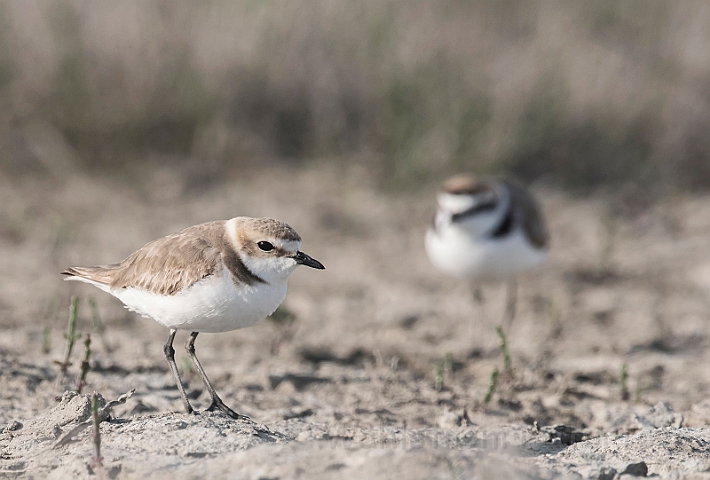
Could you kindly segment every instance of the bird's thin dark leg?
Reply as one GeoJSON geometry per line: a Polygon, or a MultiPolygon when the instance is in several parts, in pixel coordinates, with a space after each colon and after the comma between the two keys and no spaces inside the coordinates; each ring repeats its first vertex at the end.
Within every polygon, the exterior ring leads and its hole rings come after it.
{"type": "Polygon", "coordinates": [[[507,289],[506,316],[506,329],[509,334],[512,326],[513,321],[516,315],[517,303],[517,291],[518,289],[517,280],[513,278],[508,280],[507,289]]]}
{"type": "Polygon", "coordinates": [[[165,356],[170,366],[171,371],[180,393],[187,413],[194,413],[194,410],[190,404],[180,378],[177,366],[174,357],[175,352],[173,346],[172,346],[177,329],[171,329],[168,339],[163,348],[165,356]]]}
{"type": "Polygon", "coordinates": [[[217,394],[200,363],[195,353],[194,342],[199,332],[192,332],[188,338],[185,347],[201,377],[205,386],[210,394],[212,399],[210,406],[205,410],[213,411],[216,407],[234,419],[247,419],[247,416],[239,414],[224,404],[224,403],[217,394]]]}

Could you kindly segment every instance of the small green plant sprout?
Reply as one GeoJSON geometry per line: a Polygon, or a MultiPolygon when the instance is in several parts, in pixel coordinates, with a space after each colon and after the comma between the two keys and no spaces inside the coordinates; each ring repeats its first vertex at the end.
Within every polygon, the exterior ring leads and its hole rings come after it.
{"type": "Polygon", "coordinates": [[[292,312],[282,304],[267,318],[275,325],[288,325],[294,322],[296,318],[295,314],[292,312]]]}
{"type": "Polygon", "coordinates": [[[86,333],[84,342],[85,350],[84,357],[81,364],[81,372],[79,380],[76,389],[77,393],[81,393],[82,389],[87,384],[86,379],[88,373],[90,369],[91,343],[91,339],[90,334],[86,333]]]}
{"type": "Polygon", "coordinates": [[[105,479],[103,472],[103,465],[102,463],[103,459],[101,455],[101,448],[100,425],[102,419],[99,413],[98,400],[98,396],[97,392],[93,392],[91,399],[91,406],[93,426],[93,434],[92,438],[93,440],[94,454],[93,463],[97,477],[101,480],[105,479]]]}
{"type": "Polygon", "coordinates": [[[483,402],[483,406],[488,406],[496,389],[498,379],[499,375],[499,371],[497,367],[495,367],[491,373],[489,380],[488,388],[484,397],[483,402]]]}
{"type": "Polygon", "coordinates": [[[628,387],[628,368],[626,362],[622,366],[620,377],[621,398],[624,402],[630,399],[630,393],[628,387]]]}
{"type": "Polygon", "coordinates": [[[100,339],[105,351],[110,353],[112,349],[106,341],[104,334],[105,330],[105,326],[101,319],[99,311],[95,298],[91,296],[87,299],[90,307],[94,332],[98,335],[100,339]]]}
{"type": "Polygon", "coordinates": [[[183,355],[180,362],[181,364],[181,370],[185,376],[190,376],[192,373],[192,363],[189,357],[184,355],[183,355]]]}
{"type": "Polygon", "coordinates": [[[82,336],[76,333],[76,329],[78,309],[78,298],[72,295],[70,303],[70,312],[67,331],[64,335],[66,342],[66,347],[63,361],[55,361],[60,367],[60,377],[58,379],[60,386],[66,376],[68,368],[71,364],[70,360],[75,342],[82,336]]]}
{"type": "Polygon", "coordinates": [[[49,326],[45,326],[43,330],[42,351],[45,354],[49,354],[51,350],[52,342],[52,334],[51,330],[49,326]]]}
{"type": "Polygon", "coordinates": [[[504,361],[504,371],[506,376],[510,379],[514,378],[514,373],[512,365],[512,361],[509,352],[507,338],[501,326],[497,326],[496,331],[499,338],[500,351],[504,361]]]}
{"type": "Polygon", "coordinates": [[[436,391],[440,391],[444,388],[445,382],[453,377],[454,365],[454,360],[452,352],[447,352],[444,357],[443,361],[439,362],[436,367],[434,372],[435,382],[435,387],[436,391]]]}
{"type": "Polygon", "coordinates": [[[435,370],[434,374],[435,378],[434,386],[436,391],[439,392],[443,390],[444,384],[444,363],[438,363],[435,370]]]}
{"type": "Polygon", "coordinates": [[[444,363],[444,375],[450,378],[454,377],[453,376],[454,368],[454,360],[452,352],[448,352],[445,354],[444,363]]]}

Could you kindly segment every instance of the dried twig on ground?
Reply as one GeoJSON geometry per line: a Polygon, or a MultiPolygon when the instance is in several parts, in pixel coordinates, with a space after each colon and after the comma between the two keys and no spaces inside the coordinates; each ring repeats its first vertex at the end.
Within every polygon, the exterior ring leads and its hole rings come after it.
{"type": "MultiPolygon", "coordinates": [[[[59,438],[57,440],[51,448],[55,449],[67,444],[78,434],[84,430],[84,429],[93,424],[93,418],[90,419],[78,424],[59,438]]],[[[117,399],[109,402],[102,408],[98,410],[98,415],[101,421],[108,419],[111,409],[118,405],[125,403],[134,393],[136,389],[133,389],[122,395],[117,399]]]]}

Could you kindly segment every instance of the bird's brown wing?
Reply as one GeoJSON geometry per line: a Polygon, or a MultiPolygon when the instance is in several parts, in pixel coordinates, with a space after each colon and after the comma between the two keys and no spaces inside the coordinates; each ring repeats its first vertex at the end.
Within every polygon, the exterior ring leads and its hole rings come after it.
{"type": "Polygon", "coordinates": [[[137,287],[160,295],[172,295],[213,273],[221,266],[221,253],[225,245],[224,221],[216,221],[193,226],[182,231],[159,239],[147,244],[119,263],[110,265],[91,267],[72,267],[61,273],[77,276],[108,285],[113,289],[128,287],[137,287]]]}
{"type": "Polygon", "coordinates": [[[540,207],[530,193],[514,184],[506,182],[506,185],[509,189],[511,196],[511,202],[516,205],[521,213],[520,221],[525,232],[533,245],[539,248],[547,248],[549,243],[549,236],[540,207]]]}

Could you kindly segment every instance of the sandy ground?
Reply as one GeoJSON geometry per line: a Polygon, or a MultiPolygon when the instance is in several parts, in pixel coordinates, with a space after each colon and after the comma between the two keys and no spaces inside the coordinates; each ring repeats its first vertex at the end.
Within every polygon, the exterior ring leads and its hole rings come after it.
{"type": "MultiPolygon", "coordinates": [[[[423,251],[423,233],[433,212],[433,189],[403,194],[379,194],[362,171],[312,167],[298,170],[274,169],[205,189],[168,170],[147,172],[141,185],[78,176],[49,180],[0,178],[0,367],[0,478],[95,478],[90,427],[60,446],[56,442],[89,416],[87,392],[96,391],[109,401],[134,388],[136,392],[100,425],[105,478],[614,478],[646,474],[669,478],[710,478],[710,377],[707,326],[710,272],[710,197],[673,196],[646,207],[635,205],[634,196],[581,199],[540,188],[535,189],[546,212],[554,244],[547,264],[521,276],[517,317],[508,336],[514,376],[501,375],[490,404],[483,403],[493,368],[504,369],[494,328],[504,315],[505,287],[485,284],[483,306],[474,305],[469,287],[432,270],[423,251]],[[266,321],[246,330],[198,337],[196,351],[225,402],[254,420],[235,421],[217,413],[186,415],[161,350],[168,331],[151,321],[127,313],[118,301],[86,285],[62,282],[58,273],[67,266],[114,262],[148,241],[196,223],[240,215],[272,216],[290,223],[304,237],[303,250],[326,264],[325,272],[302,268],[292,276],[281,322],[266,321]],[[79,332],[92,334],[91,369],[83,395],[62,392],[75,386],[84,347],[78,342],[68,378],[59,386],[57,361],[63,357],[69,296],[80,296],[79,332]],[[89,298],[94,298],[105,329],[102,339],[93,328],[89,298]],[[623,365],[628,373],[626,400],[621,381],[623,365]]],[[[207,395],[180,346],[187,336],[178,334],[176,356],[195,406],[206,407],[207,395]]]]}

